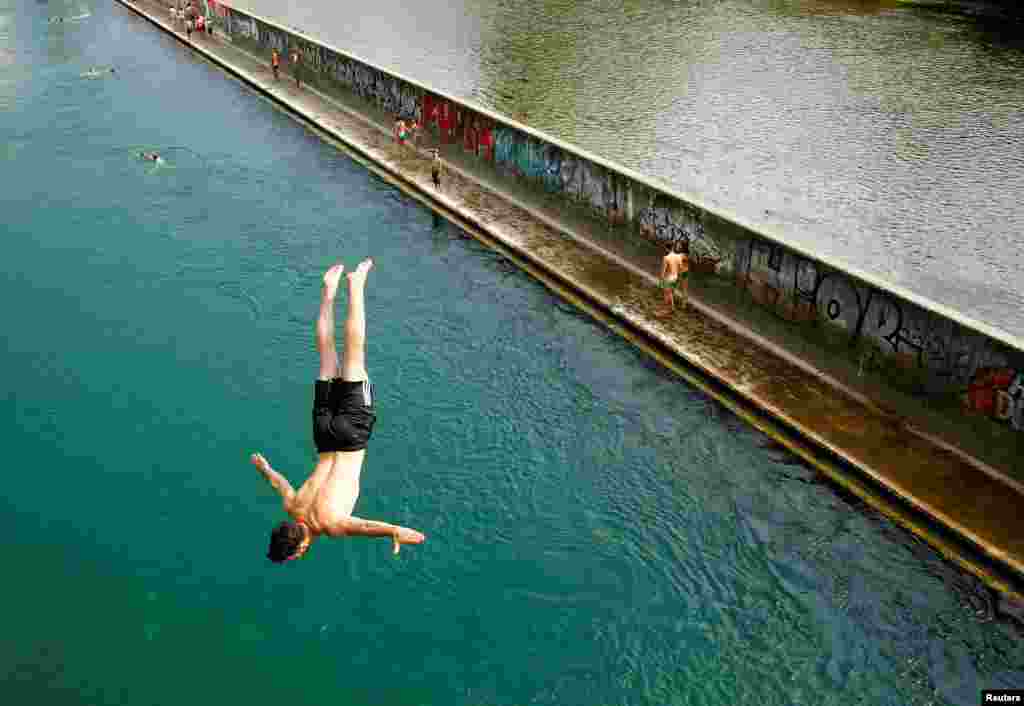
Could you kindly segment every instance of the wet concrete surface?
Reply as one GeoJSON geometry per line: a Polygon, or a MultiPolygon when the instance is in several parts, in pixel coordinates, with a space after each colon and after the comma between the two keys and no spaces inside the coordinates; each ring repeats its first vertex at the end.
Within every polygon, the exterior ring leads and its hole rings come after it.
{"type": "MultiPolygon", "coordinates": [[[[267,57],[261,59],[217,37],[202,36],[191,45],[418,191],[477,227],[509,249],[520,253],[700,371],[831,452],[1011,570],[1019,578],[1024,577],[1024,536],[1016,527],[1024,471],[1020,470],[1015,437],[1003,436],[1009,447],[982,460],[967,452],[993,445],[990,439],[970,440],[961,428],[943,421],[913,400],[891,393],[877,395],[877,386],[850,384],[848,369],[828,363],[826,354],[802,355],[808,345],[748,327],[749,312],[716,306],[713,286],[695,279],[689,306],[668,318],[658,318],[662,293],[654,287],[661,252],[652,244],[626,241],[620,233],[597,220],[565,208],[527,186],[489,172],[452,145],[442,147],[448,165],[441,192],[432,187],[427,151],[397,144],[390,134],[390,118],[353,96],[328,96],[304,85],[300,90],[285,72],[274,82],[267,57]]],[[[133,5],[158,25],[184,39],[184,33],[158,4],[142,0],[133,5]]],[[[426,134],[420,147],[433,145],[426,134]]]]}

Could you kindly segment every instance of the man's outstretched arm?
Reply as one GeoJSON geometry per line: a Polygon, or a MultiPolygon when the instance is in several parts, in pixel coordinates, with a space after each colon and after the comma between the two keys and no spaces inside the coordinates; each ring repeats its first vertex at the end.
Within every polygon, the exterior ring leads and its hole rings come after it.
{"type": "Polygon", "coordinates": [[[343,536],[392,537],[393,542],[393,553],[398,554],[401,544],[419,544],[425,540],[425,535],[412,529],[383,522],[363,519],[352,516],[333,524],[327,533],[334,537],[343,536]]]}
{"type": "Polygon", "coordinates": [[[272,469],[262,454],[252,454],[251,461],[266,479],[282,497],[285,503],[289,502],[295,495],[295,491],[287,479],[279,473],[272,469]]]}

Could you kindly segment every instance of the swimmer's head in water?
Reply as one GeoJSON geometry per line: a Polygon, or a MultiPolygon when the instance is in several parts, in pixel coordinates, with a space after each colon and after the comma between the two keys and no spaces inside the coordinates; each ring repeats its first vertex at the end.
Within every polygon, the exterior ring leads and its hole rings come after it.
{"type": "Polygon", "coordinates": [[[311,540],[311,536],[307,527],[301,523],[286,521],[279,524],[271,533],[269,549],[267,556],[272,562],[281,563],[300,558],[305,554],[309,547],[311,540]]]}

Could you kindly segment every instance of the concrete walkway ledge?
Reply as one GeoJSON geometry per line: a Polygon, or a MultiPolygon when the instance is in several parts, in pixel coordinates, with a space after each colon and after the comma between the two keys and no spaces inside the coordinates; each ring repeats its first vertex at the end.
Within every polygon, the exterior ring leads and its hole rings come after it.
{"type": "Polygon", "coordinates": [[[165,7],[149,0],[116,0],[282,106],[331,141],[337,141],[367,167],[453,221],[621,335],[808,462],[835,483],[927,541],[934,549],[1000,593],[1011,615],[1024,607],[1024,534],[1016,525],[1024,503],[1024,489],[979,461],[920,430],[908,431],[904,421],[775,347],[724,313],[694,299],[687,311],[665,320],[656,316],[655,278],[645,267],[608,251],[578,227],[552,221],[552,217],[449,163],[443,192],[431,185],[427,153],[395,143],[386,126],[350,105],[305,86],[298,90],[282,70],[280,82],[273,79],[266,58],[255,57],[220,37],[207,35],[188,41],[165,7]]]}

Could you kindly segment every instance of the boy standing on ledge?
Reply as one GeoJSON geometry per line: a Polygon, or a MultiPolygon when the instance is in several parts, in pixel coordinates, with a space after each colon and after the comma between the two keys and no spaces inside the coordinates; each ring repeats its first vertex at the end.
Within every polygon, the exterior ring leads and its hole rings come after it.
{"type": "Polygon", "coordinates": [[[441,190],[441,175],[444,169],[444,164],[439,153],[439,149],[435,148],[432,150],[433,156],[431,166],[432,181],[436,189],[441,190]]]}
{"type": "Polygon", "coordinates": [[[293,49],[290,56],[291,67],[297,88],[300,88],[300,58],[297,49],[293,49]]]}
{"type": "Polygon", "coordinates": [[[689,250],[688,241],[680,241],[670,248],[668,254],[664,255],[659,288],[664,292],[664,301],[665,307],[656,313],[661,317],[666,317],[675,311],[674,293],[677,289],[681,292],[683,299],[682,307],[685,308],[688,297],[689,250]]]}

